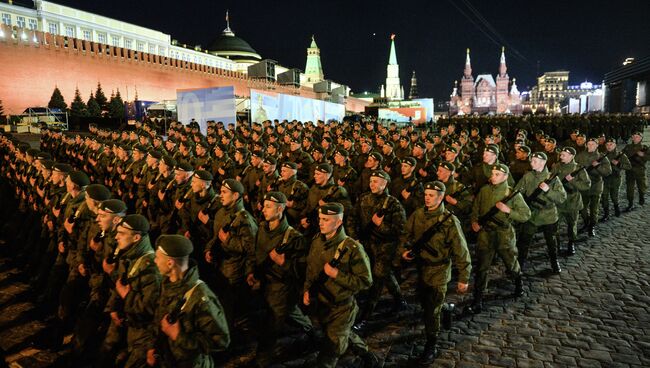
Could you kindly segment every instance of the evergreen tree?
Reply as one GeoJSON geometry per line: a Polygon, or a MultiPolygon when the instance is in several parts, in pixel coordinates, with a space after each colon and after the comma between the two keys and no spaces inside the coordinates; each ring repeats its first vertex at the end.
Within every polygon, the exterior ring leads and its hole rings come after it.
{"type": "Polygon", "coordinates": [[[91,93],[89,99],[87,103],[87,108],[88,116],[96,118],[101,117],[101,108],[94,96],[92,92],[91,93]]]}
{"type": "Polygon", "coordinates": [[[72,117],[83,117],[88,116],[88,112],[87,107],[85,103],[82,99],[78,87],[75,91],[75,96],[73,101],[71,104],[71,109],[70,113],[72,117]]]}
{"type": "Polygon", "coordinates": [[[119,89],[115,94],[111,96],[108,109],[109,117],[113,118],[117,118],[121,119],[124,118],[125,112],[125,108],[124,103],[121,97],[119,89]]]}
{"type": "Polygon", "coordinates": [[[4,115],[4,110],[2,102],[2,100],[0,100],[0,117],[4,115]]]}
{"type": "Polygon", "coordinates": [[[105,111],[108,110],[108,102],[107,98],[102,89],[100,83],[98,83],[97,89],[95,93],[95,99],[98,104],[99,104],[101,111],[105,111]]]}
{"type": "Polygon", "coordinates": [[[53,109],[59,109],[64,112],[67,108],[67,104],[65,103],[63,95],[62,95],[60,90],[56,86],[54,90],[48,105],[48,108],[53,109]]]}

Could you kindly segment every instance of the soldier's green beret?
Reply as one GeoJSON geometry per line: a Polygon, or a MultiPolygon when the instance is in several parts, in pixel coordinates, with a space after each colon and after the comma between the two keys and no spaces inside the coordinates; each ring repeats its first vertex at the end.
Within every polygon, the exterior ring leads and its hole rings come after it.
{"type": "Polygon", "coordinates": [[[450,146],[446,148],[446,151],[450,151],[454,153],[458,153],[458,149],[456,147],[450,146]]]}
{"type": "Polygon", "coordinates": [[[266,201],[271,201],[277,203],[285,204],[287,201],[286,195],[281,192],[277,191],[272,191],[274,192],[269,192],[265,194],[264,199],[266,201]]]}
{"type": "Polygon", "coordinates": [[[344,157],[349,157],[349,153],[346,149],[340,148],[341,149],[337,149],[336,154],[338,154],[344,157]]]}
{"type": "Polygon", "coordinates": [[[191,164],[186,161],[181,161],[179,162],[178,162],[174,169],[177,171],[191,172],[195,170],[194,169],[191,164]]]}
{"type": "Polygon", "coordinates": [[[509,169],[507,165],[500,163],[498,163],[492,167],[492,170],[497,170],[507,174],[509,174],[509,169]]]}
{"type": "Polygon", "coordinates": [[[529,154],[530,152],[531,154],[531,150],[530,147],[529,147],[525,145],[521,145],[518,149],[518,150],[529,154]]]}
{"type": "Polygon", "coordinates": [[[426,150],[426,146],[424,142],[419,141],[414,144],[415,147],[418,147],[424,150],[425,148],[426,150]]]}
{"type": "Polygon", "coordinates": [[[165,154],[162,158],[162,160],[168,167],[173,168],[175,167],[177,163],[175,159],[170,156],[166,155],[165,154]]]}
{"type": "Polygon", "coordinates": [[[455,171],[455,165],[452,163],[447,161],[443,161],[437,166],[442,167],[452,172],[455,171]]]}
{"type": "Polygon", "coordinates": [[[35,157],[35,159],[39,160],[43,160],[50,159],[52,158],[50,154],[47,152],[39,152],[35,157]]]}
{"type": "Polygon", "coordinates": [[[333,169],[331,165],[327,163],[322,163],[318,165],[315,170],[324,173],[332,173],[333,169]]]}
{"type": "Polygon", "coordinates": [[[259,150],[254,150],[256,151],[253,151],[251,155],[253,156],[251,157],[263,158],[264,156],[264,152],[259,150]]]}
{"type": "Polygon", "coordinates": [[[44,169],[51,170],[53,169],[54,165],[55,164],[53,160],[49,159],[42,159],[44,160],[39,160],[41,161],[41,165],[44,169]]]}
{"type": "Polygon", "coordinates": [[[424,184],[424,190],[433,190],[441,192],[445,192],[446,190],[445,184],[439,181],[431,181],[424,184]]]}
{"type": "Polygon", "coordinates": [[[63,163],[56,163],[53,168],[53,171],[55,171],[67,174],[71,172],[73,169],[71,165],[63,163]]]}
{"type": "Polygon", "coordinates": [[[80,171],[73,171],[69,173],[69,177],[72,182],[77,185],[81,187],[87,186],[91,183],[88,177],[84,172],[80,171]]]}
{"type": "Polygon", "coordinates": [[[294,170],[297,170],[297,164],[294,162],[290,161],[286,161],[281,165],[282,167],[294,170]]]}
{"type": "Polygon", "coordinates": [[[300,144],[301,142],[301,141],[300,137],[297,137],[297,138],[293,136],[291,136],[290,141],[292,143],[300,144]]]}
{"type": "Polygon", "coordinates": [[[196,143],[197,148],[199,146],[200,146],[206,149],[210,148],[209,147],[209,145],[206,141],[200,140],[196,143]]]}
{"type": "Polygon", "coordinates": [[[333,142],[332,138],[328,137],[324,137],[322,140],[329,142],[327,143],[331,143],[333,142]]]}
{"type": "Polygon", "coordinates": [[[101,184],[91,184],[86,187],[86,194],[92,199],[98,201],[103,201],[107,200],[111,198],[111,193],[109,189],[101,184]]]}
{"type": "Polygon", "coordinates": [[[272,156],[268,155],[264,158],[263,162],[269,165],[277,165],[277,160],[272,156]]]}
{"type": "Polygon", "coordinates": [[[386,146],[391,146],[389,147],[394,148],[394,143],[390,141],[385,141],[383,145],[386,146]]]}
{"type": "Polygon", "coordinates": [[[389,174],[382,170],[373,170],[370,175],[370,177],[377,177],[385,180],[389,182],[390,182],[391,179],[389,174]]]}
{"type": "Polygon", "coordinates": [[[586,140],[586,134],[582,133],[578,133],[576,137],[578,138],[582,137],[580,138],[585,138],[586,140]]]}
{"type": "Polygon", "coordinates": [[[150,149],[148,152],[148,155],[155,159],[161,159],[163,155],[162,154],[160,151],[154,149],[150,149]]]}
{"type": "Polygon", "coordinates": [[[146,217],[138,214],[132,214],[124,217],[120,225],[123,227],[133,231],[145,234],[149,232],[150,226],[149,222],[146,217]]]}
{"type": "Polygon", "coordinates": [[[320,214],[329,215],[336,215],[343,214],[344,210],[344,208],[342,204],[337,202],[329,202],[319,207],[319,212],[320,214]]]}
{"type": "Polygon", "coordinates": [[[598,143],[598,138],[596,137],[592,137],[588,139],[588,142],[593,142],[598,143]]]}
{"type": "Polygon", "coordinates": [[[498,146],[493,144],[490,144],[486,146],[485,151],[493,153],[496,155],[500,154],[499,153],[499,149],[498,146]]]}
{"type": "Polygon", "coordinates": [[[318,147],[313,147],[313,152],[318,152],[322,154],[324,154],[325,153],[325,149],[322,147],[320,146],[316,146],[318,147]]]}
{"type": "Polygon", "coordinates": [[[405,141],[410,142],[410,137],[406,136],[400,136],[399,140],[401,141],[405,141]]]}
{"type": "Polygon", "coordinates": [[[545,141],[552,143],[552,144],[556,144],[557,142],[555,138],[549,138],[545,141]]]}
{"type": "Polygon", "coordinates": [[[381,162],[383,160],[383,156],[378,152],[374,151],[369,154],[369,157],[371,157],[377,161],[381,162]]]}
{"type": "Polygon", "coordinates": [[[156,241],[156,245],[158,249],[160,249],[162,253],[170,257],[175,258],[179,258],[189,256],[193,251],[193,245],[191,241],[184,236],[176,234],[164,234],[160,235],[156,241]]]}
{"type": "Polygon", "coordinates": [[[401,163],[406,164],[413,167],[417,165],[417,160],[413,157],[407,157],[403,159],[402,159],[401,163]]]}
{"type": "Polygon", "coordinates": [[[194,146],[193,142],[189,140],[185,140],[180,142],[180,145],[183,146],[187,148],[192,148],[194,146]]]}
{"type": "Polygon", "coordinates": [[[562,148],[562,152],[566,152],[572,155],[576,155],[576,150],[572,147],[569,146],[562,148]]]}
{"type": "Polygon", "coordinates": [[[219,149],[219,150],[223,152],[227,151],[226,147],[225,145],[221,143],[217,143],[213,148],[215,150],[219,149]]]}
{"type": "Polygon", "coordinates": [[[355,143],[355,141],[353,137],[349,136],[348,136],[344,138],[344,141],[347,141],[353,144],[355,143]]]}
{"type": "Polygon", "coordinates": [[[272,147],[276,148],[277,149],[279,148],[279,144],[276,142],[270,142],[268,146],[269,148],[272,147]]]}
{"type": "Polygon", "coordinates": [[[131,152],[132,151],[132,147],[130,145],[126,144],[120,144],[118,147],[123,150],[129,152],[131,152]]]}
{"type": "Polygon", "coordinates": [[[578,129],[574,129],[571,133],[572,134],[580,134],[580,131],[578,129]]]}
{"type": "Polygon", "coordinates": [[[236,149],[236,152],[238,152],[244,156],[247,156],[249,153],[248,149],[244,147],[241,147],[236,149]]]}
{"type": "Polygon", "coordinates": [[[147,153],[148,151],[147,147],[141,144],[138,144],[133,147],[134,150],[143,153],[147,153]]]}
{"type": "Polygon", "coordinates": [[[242,184],[238,181],[234,179],[226,179],[222,182],[222,186],[226,188],[232,192],[237,192],[235,193],[243,194],[244,192],[244,188],[242,184]]]}
{"type": "Polygon", "coordinates": [[[37,149],[33,148],[30,148],[26,150],[26,153],[30,156],[35,157],[41,152],[37,149]]]}
{"type": "Polygon", "coordinates": [[[109,199],[101,202],[98,207],[100,211],[101,210],[108,213],[115,214],[126,213],[127,209],[126,204],[122,200],[116,199],[109,199]]]}
{"type": "Polygon", "coordinates": [[[608,138],[606,141],[606,143],[616,143],[616,139],[614,138],[608,138]]]}
{"type": "Polygon", "coordinates": [[[212,181],[213,179],[213,175],[209,172],[205,170],[198,170],[194,172],[195,177],[196,177],[201,180],[206,181],[212,181]]]}
{"type": "Polygon", "coordinates": [[[536,152],[532,154],[531,158],[537,158],[546,161],[548,160],[546,153],[542,152],[536,152]]]}
{"type": "Polygon", "coordinates": [[[631,134],[633,135],[637,135],[642,137],[643,136],[643,132],[639,131],[636,131],[631,134]]]}

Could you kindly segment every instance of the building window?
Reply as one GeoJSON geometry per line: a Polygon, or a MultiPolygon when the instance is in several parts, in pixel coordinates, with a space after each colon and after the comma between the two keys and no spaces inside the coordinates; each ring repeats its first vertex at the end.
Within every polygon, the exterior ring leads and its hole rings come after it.
{"type": "Polygon", "coordinates": [[[97,38],[98,42],[102,44],[106,44],[106,34],[104,33],[97,33],[97,38]]]}
{"type": "Polygon", "coordinates": [[[25,28],[26,25],[25,18],[21,16],[17,16],[16,23],[19,28],[25,28]]]}
{"type": "Polygon", "coordinates": [[[119,47],[120,47],[120,36],[117,36],[113,35],[111,39],[112,41],[112,46],[119,47]]]}
{"type": "Polygon", "coordinates": [[[156,45],[149,45],[148,49],[150,54],[155,54],[156,52],[156,45]]]}
{"type": "Polygon", "coordinates": [[[49,33],[54,35],[58,35],[58,24],[56,23],[49,23],[49,33]]]}
{"type": "Polygon", "coordinates": [[[11,26],[11,15],[7,13],[3,13],[2,16],[2,20],[3,24],[8,25],[6,26],[11,26]]]}
{"type": "Polygon", "coordinates": [[[137,44],[137,51],[142,52],[144,52],[145,44],[144,42],[138,41],[137,44]]]}
{"type": "Polygon", "coordinates": [[[83,39],[87,41],[92,41],[92,31],[88,30],[82,30],[83,39]]]}
{"type": "Polygon", "coordinates": [[[36,30],[37,28],[37,24],[38,24],[36,19],[34,19],[30,18],[28,21],[30,31],[31,30],[36,30]]]}
{"type": "Polygon", "coordinates": [[[164,56],[165,56],[166,52],[166,48],[161,46],[159,48],[159,55],[164,56]]]}
{"type": "Polygon", "coordinates": [[[133,48],[132,47],[132,40],[130,39],[126,39],[125,37],[124,42],[124,48],[129,49],[133,48]]]}
{"type": "Polygon", "coordinates": [[[75,37],[74,26],[68,25],[66,25],[65,28],[65,35],[68,37],[75,37]]]}

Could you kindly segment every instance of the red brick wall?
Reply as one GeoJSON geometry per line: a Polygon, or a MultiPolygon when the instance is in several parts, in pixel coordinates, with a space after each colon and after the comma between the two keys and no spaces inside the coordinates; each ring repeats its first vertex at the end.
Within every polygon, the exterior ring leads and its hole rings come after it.
{"type": "MultiPolygon", "coordinates": [[[[0,97],[6,114],[19,114],[27,107],[47,105],[55,85],[59,87],[68,105],[73,100],[75,88],[79,88],[83,99],[87,100],[91,91],[95,91],[99,81],[108,98],[113,90],[119,90],[124,100],[133,100],[137,89],[138,99],[157,101],[166,99],[175,100],[177,89],[202,88],[224,86],[234,86],[236,96],[250,96],[250,89],[272,89],[277,93],[297,94],[314,99],[318,95],[305,86],[297,89],[249,79],[243,74],[119,48],[110,48],[110,54],[106,54],[106,46],[70,38],[66,48],[64,37],[37,32],[28,32],[26,41],[21,38],[22,30],[16,30],[16,38],[12,37],[12,29],[1,25],[4,37],[0,39],[0,97]],[[37,42],[32,41],[35,35],[37,42]]],[[[349,107],[354,111],[363,111],[363,103],[349,98],[349,107]]]]}

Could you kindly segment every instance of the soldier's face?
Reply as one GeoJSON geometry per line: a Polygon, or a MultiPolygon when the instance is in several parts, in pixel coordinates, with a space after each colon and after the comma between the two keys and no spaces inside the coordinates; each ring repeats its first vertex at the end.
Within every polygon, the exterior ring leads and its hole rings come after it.
{"type": "Polygon", "coordinates": [[[239,197],[239,194],[235,192],[230,191],[229,189],[224,186],[223,185],[220,189],[220,199],[222,206],[227,207],[234,203],[239,197]]]}
{"type": "Polygon", "coordinates": [[[614,151],[616,147],[616,143],[614,142],[608,142],[607,141],[606,146],[607,151],[614,151]]]}
{"type": "Polygon", "coordinates": [[[636,134],[632,136],[632,140],[634,144],[639,144],[641,142],[642,138],[642,136],[637,134],[636,134]]]}
{"type": "Polygon", "coordinates": [[[594,141],[589,141],[587,144],[587,148],[588,152],[595,152],[598,147],[598,143],[594,141]]]}
{"type": "Polygon", "coordinates": [[[422,148],[418,146],[414,146],[413,149],[413,153],[412,151],[413,156],[418,157],[422,155],[423,153],[423,152],[422,148]]]}
{"type": "Polygon", "coordinates": [[[97,212],[99,202],[91,198],[89,197],[91,196],[86,195],[85,200],[89,210],[94,213],[98,213],[97,212]]]}
{"type": "Polygon", "coordinates": [[[202,180],[201,179],[197,177],[193,177],[191,181],[191,186],[193,193],[199,193],[201,192],[208,187],[210,182],[202,180]]]}
{"type": "Polygon", "coordinates": [[[159,270],[161,275],[165,276],[169,273],[171,269],[170,258],[164,254],[160,248],[158,248],[155,253],[155,257],[154,261],[159,270]]]}
{"type": "Polygon", "coordinates": [[[280,219],[282,215],[282,206],[277,203],[272,201],[266,200],[262,209],[262,213],[266,221],[272,221],[280,219]]]}
{"type": "Polygon", "coordinates": [[[378,163],[378,161],[374,158],[375,157],[369,156],[366,162],[365,167],[368,168],[375,168],[378,163]]]}
{"type": "Polygon", "coordinates": [[[487,164],[492,164],[496,161],[496,157],[497,157],[495,153],[486,150],[483,154],[483,162],[487,164]]]}
{"type": "Polygon", "coordinates": [[[175,170],[175,178],[174,178],[177,184],[182,184],[186,182],[188,180],[187,179],[191,173],[189,172],[184,171],[180,170],[175,170]]]}
{"type": "Polygon", "coordinates": [[[342,215],[329,215],[319,214],[319,226],[321,234],[327,236],[336,232],[339,227],[342,223],[342,215]]]}
{"type": "Polygon", "coordinates": [[[428,189],[424,191],[424,198],[425,206],[429,209],[434,209],[438,207],[442,201],[444,197],[444,192],[441,192],[436,190],[430,189],[428,189]]]}
{"type": "Polygon", "coordinates": [[[454,152],[449,150],[445,152],[445,160],[449,162],[453,162],[456,158],[457,154],[454,152]]]}
{"type": "Polygon", "coordinates": [[[114,215],[107,212],[103,210],[98,210],[96,218],[96,221],[98,225],[102,231],[108,231],[112,228],[114,215]]]}
{"type": "Polygon", "coordinates": [[[322,185],[326,183],[329,178],[330,174],[329,174],[316,170],[314,173],[314,179],[316,184],[318,185],[322,185]]]}
{"type": "Polygon", "coordinates": [[[411,174],[413,172],[414,168],[414,167],[407,163],[402,163],[401,166],[401,173],[403,176],[407,176],[411,174]]]}
{"type": "Polygon", "coordinates": [[[442,166],[439,166],[437,169],[437,179],[445,183],[448,181],[451,175],[451,171],[442,166]]]}
{"type": "Polygon", "coordinates": [[[117,244],[118,249],[125,249],[127,248],[141,239],[141,235],[138,234],[130,230],[125,228],[122,226],[118,226],[117,231],[115,237],[117,244]]]}
{"type": "Polygon", "coordinates": [[[530,161],[532,169],[536,171],[542,171],[544,168],[546,164],[546,160],[541,159],[536,157],[533,157],[530,161]]]}
{"type": "Polygon", "coordinates": [[[286,167],[282,167],[280,171],[280,174],[283,181],[287,181],[288,180],[294,175],[295,175],[296,171],[290,168],[286,167]]]}
{"type": "Polygon", "coordinates": [[[564,151],[563,150],[560,154],[560,159],[562,163],[567,164],[571,162],[573,160],[574,156],[568,152],[564,151]]]}
{"type": "Polygon", "coordinates": [[[492,170],[492,176],[490,177],[490,181],[493,185],[497,185],[507,180],[508,176],[509,175],[499,170],[492,170]]]}
{"type": "Polygon", "coordinates": [[[383,192],[386,187],[387,183],[387,180],[377,177],[372,177],[370,178],[369,187],[370,189],[373,194],[378,194],[382,192],[383,192]]]}

